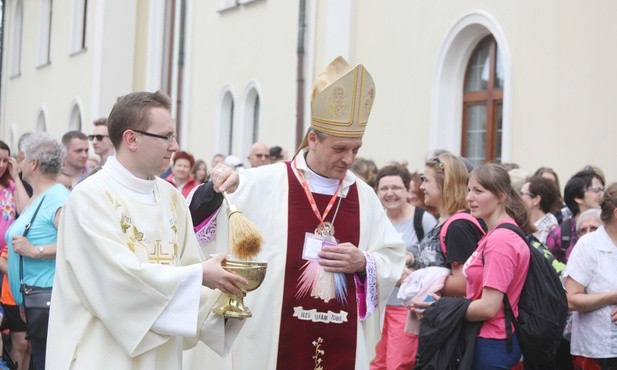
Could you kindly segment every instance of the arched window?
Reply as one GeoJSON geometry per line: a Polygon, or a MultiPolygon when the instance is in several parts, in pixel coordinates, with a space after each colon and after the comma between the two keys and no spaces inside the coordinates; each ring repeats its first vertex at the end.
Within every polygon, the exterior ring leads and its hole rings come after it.
{"type": "Polygon", "coordinates": [[[242,122],[243,130],[243,149],[248,148],[255,142],[258,141],[260,134],[260,98],[258,88],[256,82],[250,82],[245,91],[243,107],[244,105],[243,114],[243,124],[242,122]]]}
{"type": "Polygon", "coordinates": [[[218,145],[217,152],[232,154],[233,146],[233,137],[234,115],[234,99],[232,94],[229,90],[225,91],[221,100],[219,119],[218,125],[219,129],[218,145]]]}
{"type": "Polygon", "coordinates": [[[70,115],[69,124],[69,131],[75,130],[77,131],[81,131],[82,125],[81,113],[80,108],[78,104],[74,104],[70,115]]]}
{"type": "Polygon", "coordinates": [[[259,130],[259,126],[260,102],[259,95],[255,94],[255,98],[253,104],[253,142],[256,142],[258,139],[259,130]]]}
{"type": "Polygon", "coordinates": [[[73,12],[72,27],[70,53],[76,53],[86,49],[86,38],[87,22],[88,0],[73,0],[73,12]]]}
{"type": "Polygon", "coordinates": [[[493,36],[488,36],[481,40],[471,55],[466,68],[463,98],[462,155],[469,159],[475,166],[488,162],[501,163],[502,131],[502,126],[504,76],[502,59],[496,42],[493,36]]]}
{"type": "Polygon", "coordinates": [[[15,3],[14,20],[12,32],[12,44],[13,48],[12,57],[11,72],[11,76],[18,76],[21,72],[21,57],[23,25],[23,2],[19,0],[15,3]]]}
{"type": "Polygon", "coordinates": [[[40,110],[38,115],[35,130],[37,132],[46,132],[46,121],[45,112],[42,110],[40,110]]]}
{"type": "Polygon", "coordinates": [[[41,66],[46,65],[50,63],[50,48],[51,36],[52,14],[53,5],[52,0],[41,0],[41,12],[39,28],[39,40],[38,61],[38,65],[41,66]]]}

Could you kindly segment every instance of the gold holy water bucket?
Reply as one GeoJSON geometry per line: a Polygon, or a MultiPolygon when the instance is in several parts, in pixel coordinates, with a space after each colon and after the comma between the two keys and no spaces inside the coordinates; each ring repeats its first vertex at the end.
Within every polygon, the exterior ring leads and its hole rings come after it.
{"type": "Polygon", "coordinates": [[[252,312],[243,304],[243,299],[247,292],[257,289],[262,283],[265,277],[267,266],[267,262],[248,261],[227,260],[222,263],[222,267],[226,270],[245,278],[248,282],[248,284],[238,286],[244,293],[240,296],[233,294],[225,294],[223,298],[223,302],[217,307],[212,310],[215,314],[224,316],[226,318],[237,318],[242,319],[252,317],[252,312]]]}

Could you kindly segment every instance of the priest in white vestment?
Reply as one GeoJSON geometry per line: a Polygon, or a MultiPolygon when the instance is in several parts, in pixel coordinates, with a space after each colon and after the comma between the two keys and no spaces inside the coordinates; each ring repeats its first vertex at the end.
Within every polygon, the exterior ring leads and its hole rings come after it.
{"type": "MultiPolygon", "coordinates": [[[[254,315],[245,325],[233,345],[229,356],[221,359],[202,345],[185,353],[184,369],[202,369],[204,365],[221,370],[344,369],[368,369],[380,336],[380,326],[388,297],[402,272],[405,252],[402,240],[389,221],[373,189],[348,170],[362,143],[362,137],[374,97],[374,87],[371,77],[361,64],[353,68],[339,57],[322,72],[313,88],[312,124],[299,152],[291,161],[246,170],[240,173],[240,185],[231,200],[259,230],[265,242],[257,259],[268,262],[266,277],[260,288],[243,300],[254,315]]],[[[208,252],[227,252],[227,213],[221,210],[218,215],[216,239],[207,245],[208,252]]]]}
{"type": "MultiPolygon", "coordinates": [[[[234,285],[243,279],[222,269],[221,262],[226,256],[218,255],[204,262],[192,226],[191,217],[181,193],[159,176],[168,165],[171,155],[178,149],[173,122],[169,112],[169,98],[159,92],[154,93],[136,92],[119,98],[108,118],[109,135],[116,149],[116,157],[109,157],[102,169],[75,187],[64,208],[59,228],[57,263],[51,307],[46,365],[49,370],[83,369],[146,370],[172,370],[182,368],[182,351],[193,346],[200,340],[219,355],[226,354],[244,322],[239,320],[226,320],[210,312],[222,292],[242,292],[234,285]]],[[[214,188],[223,190],[230,185],[232,171],[221,166],[214,188]]]]}

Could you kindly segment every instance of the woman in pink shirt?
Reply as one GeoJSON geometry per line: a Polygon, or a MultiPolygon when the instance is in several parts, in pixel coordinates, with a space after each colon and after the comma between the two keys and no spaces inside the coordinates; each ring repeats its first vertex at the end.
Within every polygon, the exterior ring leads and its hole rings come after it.
{"type": "Polygon", "coordinates": [[[513,231],[496,227],[504,222],[517,225],[526,233],[532,233],[534,229],[524,204],[519,195],[511,186],[508,174],[502,167],[496,164],[486,164],[472,171],[469,177],[467,199],[472,215],[485,221],[489,230],[485,237],[480,241],[476,250],[464,265],[463,271],[467,278],[466,297],[472,301],[467,310],[465,319],[469,321],[484,321],[483,325],[477,336],[473,369],[509,369],[521,359],[521,349],[513,326],[512,350],[508,351],[506,343],[506,332],[503,305],[504,293],[508,298],[516,318],[518,314],[518,303],[529,266],[530,253],[526,242],[513,231]]]}

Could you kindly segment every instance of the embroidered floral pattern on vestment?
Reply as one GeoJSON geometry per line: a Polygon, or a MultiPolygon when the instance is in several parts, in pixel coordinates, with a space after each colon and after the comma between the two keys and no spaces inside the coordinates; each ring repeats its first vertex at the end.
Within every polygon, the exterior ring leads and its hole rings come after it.
{"type": "Polygon", "coordinates": [[[314,361],[314,370],[323,370],[322,360],[321,356],[325,355],[325,351],[321,349],[321,345],[323,342],[323,338],[319,337],[318,339],[312,342],[312,344],[315,348],[315,353],[313,357],[314,361]]]}
{"type": "Polygon", "coordinates": [[[375,262],[370,253],[363,251],[364,255],[366,259],[366,279],[365,283],[366,289],[366,314],[364,318],[370,317],[373,313],[377,307],[379,302],[378,298],[378,294],[375,262]]]}
{"type": "Polygon", "coordinates": [[[193,227],[195,232],[200,246],[204,247],[215,239],[216,234],[217,222],[217,216],[220,210],[220,207],[210,216],[197,226],[193,227]]]}
{"type": "MultiPolygon", "coordinates": [[[[106,199],[111,204],[119,218],[120,227],[126,239],[126,244],[129,250],[133,253],[140,249],[147,253],[149,262],[159,264],[174,264],[178,252],[177,237],[177,218],[175,217],[169,220],[169,226],[172,232],[173,238],[169,243],[171,244],[171,251],[165,248],[162,240],[151,240],[144,235],[133,223],[131,216],[125,210],[121,203],[113,198],[109,192],[105,192],[106,199]]],[[[176,215],[176,201],[173,195],[170,202],[172,212],[176,215]]]]}

